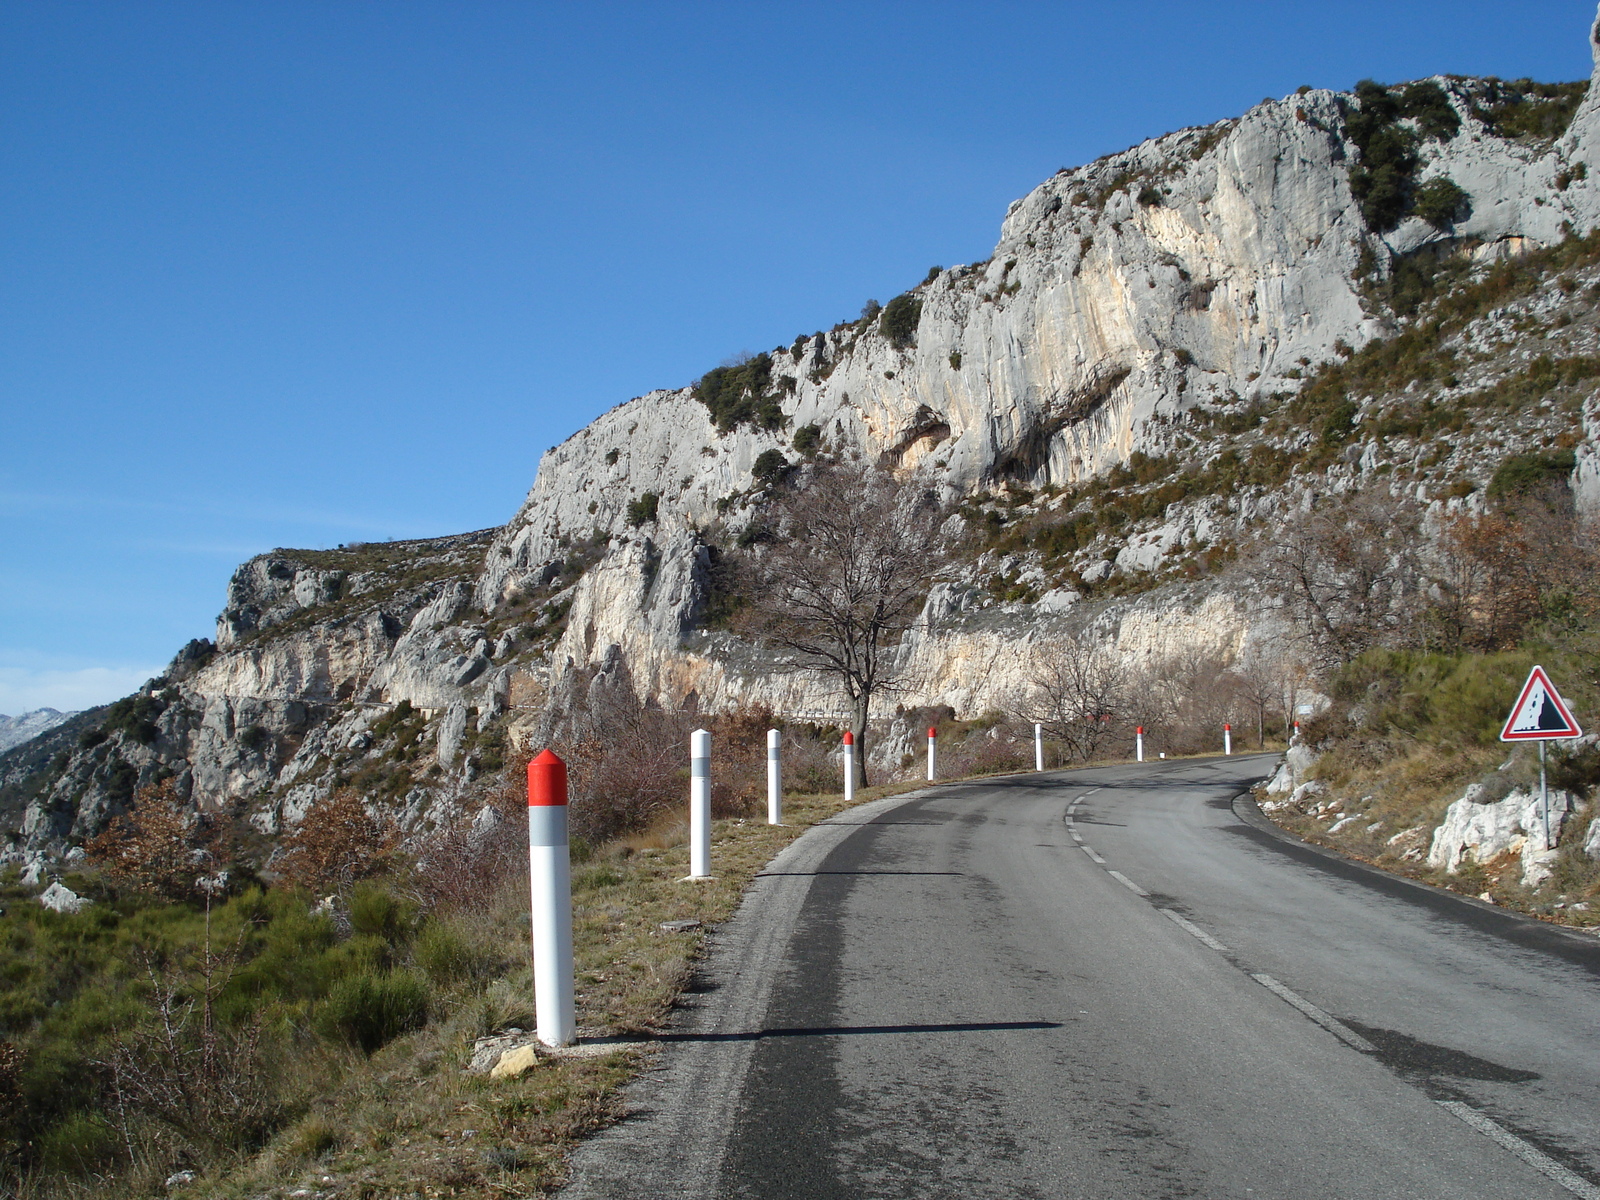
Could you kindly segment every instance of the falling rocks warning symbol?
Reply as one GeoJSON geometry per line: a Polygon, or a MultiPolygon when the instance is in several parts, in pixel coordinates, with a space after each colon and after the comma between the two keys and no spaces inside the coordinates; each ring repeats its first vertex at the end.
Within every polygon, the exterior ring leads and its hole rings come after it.
{"type": "Polygon", "coordinates": [[[1575,738],[1581,736],[1581,731],[1571,713],[1542,668],[1535,665],[1501,733],[1501,740],[1538,740],[1575,738]]]}

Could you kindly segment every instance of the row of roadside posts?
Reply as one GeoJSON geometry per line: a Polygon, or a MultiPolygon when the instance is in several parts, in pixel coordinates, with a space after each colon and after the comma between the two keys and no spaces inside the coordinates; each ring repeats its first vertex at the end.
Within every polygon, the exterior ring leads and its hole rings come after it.
{"type": "MultiPolygon", "coordinates": [[[[567,771],[564,761],[547,748],[528,764],[528,798],[532,929],[537,1035],[546,1045],[569,1045],[576,1037],[572,937],[567,771]]],[[[690,880],[710,879],[711,732],[697,729],[690,739],[690,880]]],[[[767,793],[769,825],[782,825],[782,733],[774,728],[767,733],[767,793]]],[[[1537,695],[1552,697],[1574,732],[1561,734],[1511,733],[1511,726],[1528,703],[1533,676],[1508,724],[1504,739],[1580,735],[1540,668],[1534,668],[1545,689],[1537,695]]],[[[854,735],[847,730],[842,739],[843,794],[846,804],[854,801],[856,776],[854,735]]],[[[937,779],[937,728],[927,731],[927,781],[937,779]]],[[[1035,771],[1045,770],[1042,723],[1034,723],[1035,771]]],[[[1144,726],[1136,727],[1136,761],[1144,762],[1144,726]]],[[[1232,754],[1231,725],[1224,724],[1224,754],[1232,754]]],[[[1543,745],[1541,741],[1541,794],[1543,798],[1543,745]]]]}

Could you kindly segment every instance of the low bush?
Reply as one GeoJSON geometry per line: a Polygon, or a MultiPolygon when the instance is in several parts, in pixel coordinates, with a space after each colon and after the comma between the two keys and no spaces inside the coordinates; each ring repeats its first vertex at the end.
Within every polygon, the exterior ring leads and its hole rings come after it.
{"type": "Polygon", "coordinates": [[[658,516],[659,494],[652,492],[647,492],[629,502],[626,509],[626,520],[630,527],[636,528],[656,521],[658,516]]]}
{"type": "Polygon", "coordinates": [[[369,1055],[398,1036],[421,1027],[427,1020],[429,992],[424,980],[412,971],[392,971],[381,974],[364,973],[342,979],[334,985],[320,1012],[319,1025],[325,1035],[343,1039],[369,1055]]]}
{"type": "Polygon", "coordinates": [[[899,348],[906,348],[914,343],[922,309],[922,301],[909,292],[895,297],[882,311],[879,321],[879,331],[893,345],[899,348]]]}

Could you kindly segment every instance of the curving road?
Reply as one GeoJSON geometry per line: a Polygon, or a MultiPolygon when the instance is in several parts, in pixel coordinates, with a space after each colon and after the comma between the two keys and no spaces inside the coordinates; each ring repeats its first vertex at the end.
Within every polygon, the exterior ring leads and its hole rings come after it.
{"type": "Polygon", "coordinates": [[[655,1065],[629,1093],[635,1115],[579,1149],[567,1197],[1040,1198],[1270,1197],[1315,1200],[1600,1197],[1600,941],[1551,929],[1334,859],[1275,833],[1238,793],[1270,770],[1273,759],[1233,757],[1063,772],[938,787],[854,809],[810,831],[770,864],[736,918],[716,933],[706,971],[655,1065]]]}

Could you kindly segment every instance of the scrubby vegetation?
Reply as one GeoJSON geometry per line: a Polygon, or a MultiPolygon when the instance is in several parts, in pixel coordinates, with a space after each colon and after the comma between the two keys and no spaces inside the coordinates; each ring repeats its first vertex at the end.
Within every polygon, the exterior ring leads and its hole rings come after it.
{"type": "Polygon", "coordinates": [[[792,390],[793,376],[782,376],[774,381],[772,357],[763,353],[709,371],[693,385],[693,393],[708,409],[719,430],[727,431],[746,423],[766,429],[780,429],[785,421],[779,401],[779,389],[786,378],[792,390]]]}

